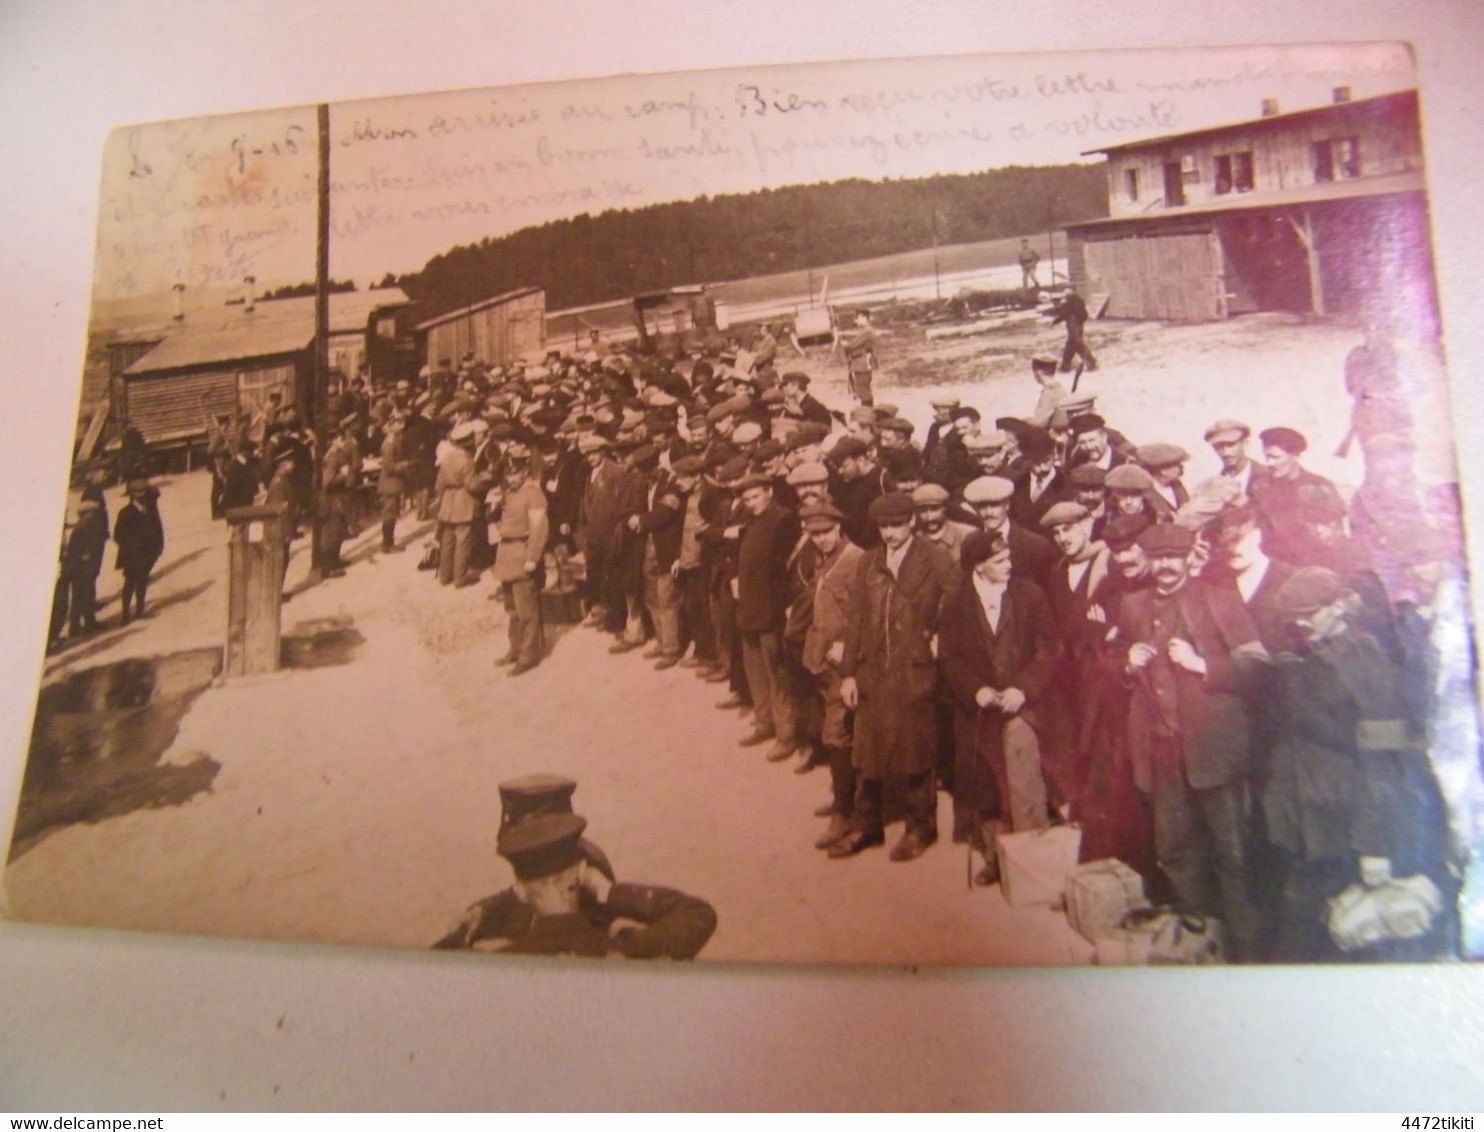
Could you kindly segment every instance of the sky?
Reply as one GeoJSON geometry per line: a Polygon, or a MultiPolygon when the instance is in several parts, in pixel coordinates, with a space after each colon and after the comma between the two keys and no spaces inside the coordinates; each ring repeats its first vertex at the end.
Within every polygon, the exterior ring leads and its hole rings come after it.
{"type": "MultiPolygon", "coordinates": [[[[1287,112],[1330,102],[1333,87],[1349,86],[1355,99],[1415,86],[1414,60],[1402,44],[954,57],[629,76],[593,81],[440,93],[333,105],[330,110],[331,275],[370,287],[387,273],[413,272],[449,248],[571,215],[849,177],[908,178],[1017,165],[1096,160],[1084,152],[1141,138],[1254,118],[1267,97],[1287,112]]],[[[313,279],[318,134],[313,106],[118,128],[105,147],[94,295],[96,313],[114,301],[164,294],[179,282],[192,297],[240,288],[249,274],[263,288],[313,279]]]]}

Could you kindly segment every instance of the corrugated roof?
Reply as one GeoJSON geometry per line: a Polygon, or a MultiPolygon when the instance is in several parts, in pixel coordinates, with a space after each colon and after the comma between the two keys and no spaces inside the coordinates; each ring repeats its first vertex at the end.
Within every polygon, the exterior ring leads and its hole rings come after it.
{"type": "Polygon", "coordinates": [[[1363,117],[1371,115],[1386,115],[1410,108],[1415,114],[1418,97],[1416,88],[1362,99],[1335,103],[1231,123],[1153,137],[1101,148],[1082,151],[1082,155],[1107,154],[1139,148],[1150,147],[1207,135],[1255,127],[1268,128],[1313,118],[1334,117],[1363,117]]]}
{"type": "MultiPolygon", "coordinates": [[[[196,313],[169,327],[162,342],[132,364],[124,374],[135,375],[293,353],[310,347],[314,336],[314,296],[258,302],[251,311],[238,304],[209,313],[196,313]]],[[[410,301],[400,288],[383,288],[366,291],[333,293],[329,297],[329,327],[332,334],[359,332],[364,328],[373,311],[407,305],[410,301]]]]}
{"type": "Polygon", "coordinates": [[[1215,214],[1254,211],[1305,204],[1424,191],[1424,182],[1421,170],[1404,173],[1327,182],[1271,192],[1233,194],[1219,202],[1194,207],[1186,206],[1168,207],[1140,214],[1119,216],[1066,225],[1064,229],[1069,231],[1194,218],[1215,214]]]}
{"type": "Polygon", "coordinates": [[[532,286],[507,292],[491,297],[457,310],[450,311],[418,324],[414,328],[418,333],[453,320],[468,316],[481,310],[521,298],[543,290],[540,286],[532,286]]]}

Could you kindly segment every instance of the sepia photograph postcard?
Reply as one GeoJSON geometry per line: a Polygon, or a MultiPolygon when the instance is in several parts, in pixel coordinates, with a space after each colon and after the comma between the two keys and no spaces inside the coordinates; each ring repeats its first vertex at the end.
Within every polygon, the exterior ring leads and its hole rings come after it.
{"type": "Polygon", "coordinates": [[[102,153],[91,321],[57,544],[15,552],[55,556],[55,594],[3,890],[10,917],[47,924],[497,954],[857,965],[1100,966],[1438,962],[1484,958],[1484,793],[1471,606],[1421,132],[1429,92],[1405,43],[1350,43],[877,60],[618,77],[273,109],[116,127],[102,153]]]}

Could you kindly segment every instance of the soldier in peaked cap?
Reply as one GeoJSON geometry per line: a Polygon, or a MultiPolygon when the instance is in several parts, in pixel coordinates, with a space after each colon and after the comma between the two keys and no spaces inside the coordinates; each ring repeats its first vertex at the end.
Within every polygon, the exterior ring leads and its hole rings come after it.
{"type": "Polygon", "coordinates": [[[961,405],[958,397],[945,395],[933,398],[929,401],[933,411],[933,419],[929,426],[923,445],[923,454],[925,463],[931,468],[933,455],[945,436],[953,430],[953,411],[961,405]]]}
{"type": "Polygon", "coordinates": [[[460,949],[531,954],[693,959],[715,931],[716,913],[707,902],[672,889],[612,882],[600,869],[590,868],[584,845],[585,818],[569,812],[549,812],[504,825],[497,838],[497,852],[508,860],[516,876],[513,886],[472,906],[451,931],[433,945],[437,949],[460,949]]]}
{"type": "MultiPolygon", "coordinates": [[[[537,773],[498,783],[501,806],[500,831],[529,820],[552,814],[572,814],[573,810],[572,798],[578,785],[575,780],[561,775],[537,773]]],[[[586,861],[611,881],[616,879],[611,863],[605,853],[588,839],[582,837],[577,846],[586,861]]]]}

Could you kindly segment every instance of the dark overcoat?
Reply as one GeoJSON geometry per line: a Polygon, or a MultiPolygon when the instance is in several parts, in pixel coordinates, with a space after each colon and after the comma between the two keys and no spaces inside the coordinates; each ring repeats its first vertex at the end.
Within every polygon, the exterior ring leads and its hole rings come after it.
{"type": "Polygon", "coordinates": [[[774,503],[760,514],[748,519],[740,540],[737,568],[738,588],[737,627],[744,632],[782,632],[790,600],[788,564],[790,552],[799,539],[798,517],[774,503]]]}
{"type": "Polygon", "coordinates": [[[869,779],[916,775],[933,769],[937,752],[936,694],[938,669],[932,645],[944,615],[965,579],[947,549],[914,535],[895,578],[887,567],[884,545],[865,553],[855,579],[840,675],[856,678],[859,697],[855,728],[854,765],[869,779]]]}
{"type": "Polygon", "coordinates": [[[1434,870],[1441,857],[1440,836],[1445,826],[1439,792],[1423,755],[1408,738],[1401,675],[1369,634],[1353,628],[1307,652],[1299,662],[1282,664],[1282,719],[1262,800],[1268,839],[1293,854],[1309,860],[1360,855],[1390,858],[1395,876],[1434,870]]]}
{"type": "Polygon", "coordinates": [[[1018,716],[1041,737],[1047,729],[1046,709],[1053,706],[1047,695],[1057,691],[1052,685],[1059,649],[1046,598],[1035,585],[1011,579],[1003,599],[999,627],[992,630],[971,579],[966,579],[944,616],[939,636],[939,662],[961,720],[958,735],[975,737],[971,749],[956,751],[954,784],[982,807],[990,785],[981,777],[1004,758],[1004,725],[1009,717],[997,709],[981,709],[974,700],[979,688],[1018,688],[1027,699],[1018,716]]]}
{"type": "Polygon", "coordinates": [[[1250,773],[1252,757],[1252,726],[1246,696],[1267,660],[1251,618],[1238,595],[1190,579],[1172,596],[1164,599],[1152,587],[1129,594],[1120,608],[1113,658],[1117,664],[1125,662],[1130,645],[1142,642],[1156,647],[1155,660],[1129,677],[1132,687],[1129,711],[1129,750],[1137,786],[1147,794],[1152,786],[1153,746],[1162,721],[1169,721],[1178,731],[1185,775],[1192,789],[1208,789],[1239,781],[1250,773]],[[1168,642],[1176,636],[1189,641],[1208,666],[1201,676],[1175,665],[1167,655],[1168,642]]]}
{"type": "Polygon", "coordinates": [[[148,575],[163,552],[164,546],[163,526],[155,503],[149,500],[143,508],[136,507],[131,503],[122,508],[116,518],[113,537],[117,546],[116,569],[130,575],[148,575]]]}

